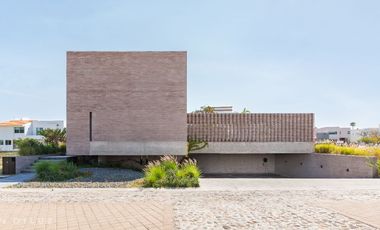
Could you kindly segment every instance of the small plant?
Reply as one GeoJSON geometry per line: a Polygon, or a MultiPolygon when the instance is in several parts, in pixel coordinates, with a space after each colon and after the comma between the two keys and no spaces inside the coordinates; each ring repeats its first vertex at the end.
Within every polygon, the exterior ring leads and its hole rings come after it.
{"type": "Polygon", "coordinates": [[[40,181],[50,181],[48,182],[62,181],[75,178],[84,175],[83,173],[79,171],[78,167],[73,163],[71,162],[61,161],[57,162],[47,161],[40,161],[33,167],[35,168],[37,175],[37,179],[40,181]]]}
{"type": "Polygon", "coordinates": [[[248,114],[252,112],[246,108],[245,107],[241,113],[244,114],[248,114]]]}
{"type": "Polygon", "coordinates": [[[196,164],[196,160],[186,159],[180,164],[175,157],[171,156],[163,156],[160,160],[149,163],[145,169],[144,184],[145,187],[153,187],[157,188],[162,187],[199,187],[199,178],[202,174],[196,164]]]}
{"type": "Polygon", "coordinates": [[[190,153],[197,150],[200,150],[208,146],[208,142],[206,141],[199,140],[195,140],[191,139],[188,136],[188,143],[187,147],[188,153],[190,153]]]}

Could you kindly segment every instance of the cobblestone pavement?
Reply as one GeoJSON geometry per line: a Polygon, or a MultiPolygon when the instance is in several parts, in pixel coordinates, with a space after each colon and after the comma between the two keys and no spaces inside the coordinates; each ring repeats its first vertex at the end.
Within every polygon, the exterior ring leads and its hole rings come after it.
{"type": "MultiPolygon", "coordinates": [[[[319,189],[317,185],[323,181],[309,180],[309,186],[306,180],[296,182],[289,180],[277,179],[276,183],[269,179],[262,181],[263,185],[256,189],[250,185],[258,181],[244,181],[240,187],[235,180],[226,179],[219,181],[220,186],[207,186],[208,180],[202,180],[203,187],[196,189],[80,189],[0,189],[0,217],[8,216],[29,220],[30,216],[38,220],[39,214],[30,215],[30,204],[42,211],[31,213],[39,213],[43,216],[49,213],[49,206],[56,210],[62,210],[59,205],[68,205],[67,208],[82,207],[83,210],[100,209],[96,218],[109,224],[109,229],[131,229],[124,226],[120,223],[143,229],[162,229],[166,228],[185,229],[347,229],[376,229],[380,227],[379,223],[375,217],[380,215],[379,203],[380,199],[380,190],[372,186],[357,182],[360,186],[354,187],[355,181],[341,181],[328,179],[325,184],[330,185],[319,189]],[[136,216],[142,216],[137,222],[127,224],[128,220],[139,218],[136,216]],[[338,186],[343,182],[347,187],[338,186]],[[233,187],[225,186],[233,183],[233,187]],[[277,187],[271,184],[280,184],[277,187]]],[[[94,219],[95,211],[87,213],[85,210],[75,217],[87,217],[76,226],[88,226],[94,219]]],[[[69,223],[70,218],[56,212],[52,220],[56,227],[59,219],[65,220],[69,223]]],[[[10,223],[16,230],[15,224],[10,223]]],[[[216,181],[210,180],[210,184],[216,181]]],[[[378,183],[376,179],[372,183],[378,183]]]]}

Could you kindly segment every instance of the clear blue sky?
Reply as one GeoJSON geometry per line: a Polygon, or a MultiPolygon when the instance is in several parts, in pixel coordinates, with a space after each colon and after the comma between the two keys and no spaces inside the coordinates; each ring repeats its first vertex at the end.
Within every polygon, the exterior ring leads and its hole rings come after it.
{"type": "Polygon", "coordinates": [[[188,110],[192,111],[203,105],[232,105],[239,111],[246,107],[255,112],[315,112],[317,126],[348,126],[349,122],[356,121],[359,127],[372,127],[380,125],[380,1],[376,0],[335,0],[241,1],[203,0],[181,1],[80,1],[76,0],[68,1],[8,1],[0,2],[0,95],[1,101],[0,120],[27,117],[37,119],[66,119],[65,55],[68,50],[130,51],[149,50],[188,50],[188,110]]]}

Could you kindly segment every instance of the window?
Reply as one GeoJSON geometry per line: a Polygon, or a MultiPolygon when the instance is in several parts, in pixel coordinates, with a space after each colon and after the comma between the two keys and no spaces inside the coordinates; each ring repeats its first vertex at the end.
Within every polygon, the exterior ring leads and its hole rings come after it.
{"type": "Polygon", "coordinates": [[[14,127],[14,133],[24,133],[24,127],[14,127]]]}
{"type": "Polygon", "coordinates": [[[329,135],[337,135],[337,134],[336,130],[335,132],[329,132],[329,135]]]}
{"type": "Polygon", "coordinates": [[[36,127],[36,134],[39,135],[40,135],[40,134],[43,129],[43,128],[38,127],[37,129],[36,127]]]}
{"type": "Polygon", "coordinates": [[[4,145],[4,141],[2,140],[0,140],[0,145],[4,145]]]}
{"type": "Polygon", "coordinates": [[[12,145],[12,141],[10,140],[5,140],[5,145],[12,145]]]}

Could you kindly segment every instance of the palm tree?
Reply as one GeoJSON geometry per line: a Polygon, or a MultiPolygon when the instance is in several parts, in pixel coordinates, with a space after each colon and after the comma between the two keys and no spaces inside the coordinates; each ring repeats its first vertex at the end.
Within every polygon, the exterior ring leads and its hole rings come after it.
{"type": "Polygon", "coordinates": [[[40,136],[41,134],[44,138],[45,143],[50,144],[53,146],[58,146],[60,142],[61,143],[65,143],[66,141],[66,128],[62,129],[45,129],[40,131],[40,136]]]}

